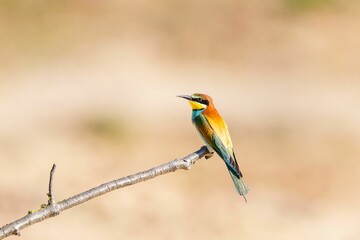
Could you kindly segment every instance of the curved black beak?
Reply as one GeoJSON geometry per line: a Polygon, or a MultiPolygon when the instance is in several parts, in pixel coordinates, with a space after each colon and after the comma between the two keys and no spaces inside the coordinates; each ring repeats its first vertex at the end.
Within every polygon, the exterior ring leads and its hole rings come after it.
{"type": "Polygon", "coordinates": [[[177,97],[183,98],[188,100],[192,100],[192,97],[189,95],[178,95],[177,97]]]}

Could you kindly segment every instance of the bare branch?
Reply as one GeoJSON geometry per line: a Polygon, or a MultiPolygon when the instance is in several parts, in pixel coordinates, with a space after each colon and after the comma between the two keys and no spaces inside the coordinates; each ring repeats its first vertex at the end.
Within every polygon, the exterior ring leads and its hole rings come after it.
{"type": "Polygon", "coordinates": [[[11,235],[16,235],[20,236],[20,230],[51,217],[58,215],[62,211],[63,211],[114,190],[118,189],[151,179],[158,176],[171,172],[174,172],[180,169],[189,170],[196,161],[205,156],[209,156],[209,151],[205,145],[195,152],[183,158],[177,159],[145,171],[141,172],[102,184],[101,185],[56,203],[54,199],[52,183],[56,165],[54,164],[50,172],[49,191],[48,195],[49,199],[48,204],[43,207],[39,210],[35,212],[31,212],[25,216],[11,223],[5,225],[0,228],[0,240],[11,235]]]}

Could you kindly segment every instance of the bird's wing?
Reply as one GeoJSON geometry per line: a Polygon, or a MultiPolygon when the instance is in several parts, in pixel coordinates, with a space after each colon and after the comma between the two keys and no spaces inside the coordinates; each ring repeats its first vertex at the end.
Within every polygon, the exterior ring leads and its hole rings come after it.
{"type": "Polygon", "coordinates": [[[206,143],[216,151],[219,156],[223,159],[231,172],[238,178],[242,176],[240,171],[233,151],[230,137],[226,138],[224,134],[228,133],[226,126],[225,132],[216,128],[214,122],[212,126],[208,118],[201,114],[196,118],[194,119],[194,123],[201,136],[206,143]],[[226,147],[227,142],[231,146],[226,147]]]}
{"type": "Polygon", "coordinates": [[[226,122],[223,120],[221,116],[217,114],[218,115],[214,115],[211,117],[204,115],[207,121],[211,127],[220,139],[230,154],[231,156],[233,152],[233,146],[228,129],[226,122]]]}

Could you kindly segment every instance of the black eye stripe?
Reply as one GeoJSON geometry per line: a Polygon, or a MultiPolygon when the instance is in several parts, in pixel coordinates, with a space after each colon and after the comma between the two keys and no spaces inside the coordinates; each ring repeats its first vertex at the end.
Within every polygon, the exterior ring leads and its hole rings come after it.
{"type": "Polygon", "coordinates": [[[209,101],[205,99],[200,98],[197,98],[193,100],[195,101],[205,105],[209,105],[209,101]]]}

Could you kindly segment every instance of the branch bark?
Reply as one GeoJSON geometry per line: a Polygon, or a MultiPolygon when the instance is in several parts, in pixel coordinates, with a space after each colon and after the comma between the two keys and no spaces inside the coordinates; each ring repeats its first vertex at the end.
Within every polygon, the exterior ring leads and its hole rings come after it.
{"type": "Polygon", "coordinates": [[[171,172],[174,172],[180,169],[189,170],[196,161],[203,157],[207,157],[212,156],[205,145],[198,150],[188,156],[178,159],[169,162],[142,172],[138,173],[102,184],[98,186],[56,203],[55,202],[53,192],[53,177],[56,167],[54,163],[50,173],[48,200],[48,204],[44,205],[38,211],[30,212],[25,216],[11,223],[5,225],[0,228],[0,239],[3,239],[11,235],[16,235],[20,236],[20,230],[51,217],[57,216],[61,212],[114,190],[118,189],[151,179],[158,176],[171,172]]]}

